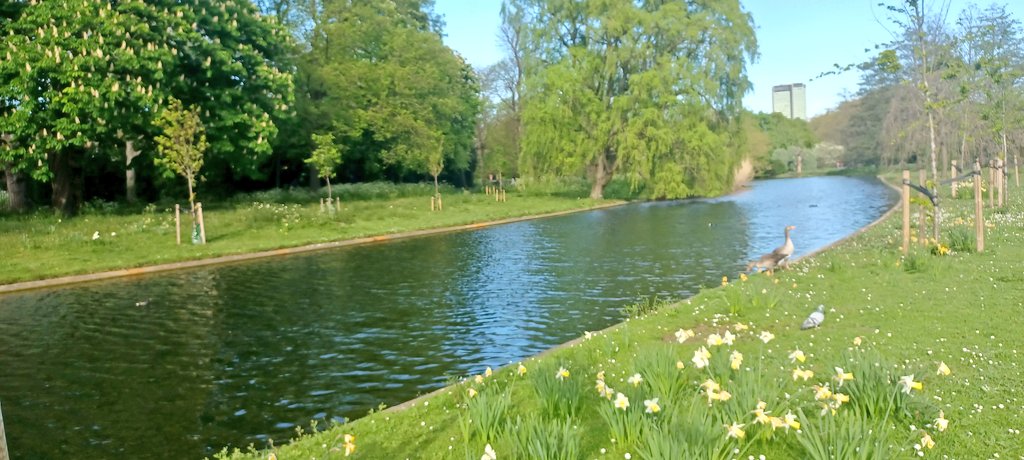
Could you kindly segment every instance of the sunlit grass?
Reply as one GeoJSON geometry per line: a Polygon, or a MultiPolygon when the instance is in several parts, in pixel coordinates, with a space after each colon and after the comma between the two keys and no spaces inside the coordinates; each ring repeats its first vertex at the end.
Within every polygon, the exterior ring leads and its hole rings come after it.
{"type": "Polygon", "coordinates": [[[488,195],[451,190],[444,197],[444,211],[431,213],[429,194],[408,196],[417,190],[373,184],[354,187],[338,187],[342,210],[334,212],[321,211],[316,195],[305,192],[274,191],[255,194],[221,203],[207,203],[204,212],[208,245],[191,245],[188,215],[182,215],[182,246],[176,245],[174,207],[150,205],[138,212],[124,212],[111,205],[91,205],[79,218],[63,219],[44,212],[23,216],[0,217],[0,245],[5,249],[4,263],[0,265],[0,283],[6,283],[244,253],[423,229],[429,229],[589,207],[613,202],[545,195],[509,193],[507,202],[498,203],[488,195]]]}
{"type": "MultiPolygon", "coordinates": [[[[1024,454],[1021,360],[1024,340],[1017,324],[1024,307],[1024,277],[1020,269],[1024,254],[1024,205],[1011,188],[1011,208],[998,212],[986,211],[989,225],[984,253],[955,251],[942,255],[925,246],[915,246],[907,257],[900,254],[900,214],[833,249],[771,276],[755,275],[743,280],[728,272],[729,284],[628,321],[610,330],[591,334],[542,358],[523,361],[526,370],[553,375],[542,381],[518,375],[516,363],[485,378],[486,391],[511,397],[501,404],[506,423],[487,423],[495,430],[460,430],[458,421],[473,410],[465,402],[467,389],[478,385],[473,377],[400,411],[378,413],[274,449],[277,458],[326,458],[346,433],[360,440],[352,458],[481,458],[489,445],[499,458],[534,458],[538,451],[556,458],[577,451],[580,458],[918,458],[1018,458],[1024,454]],[[822,327],[801,332],[800,322],[821,303],[827,314],[822,327]],[[576,387],[557,387],[572,383],[586,386],[576,407],[544,399],[576,394],[576,387]],[[532,450],[522,444],[546,429],[553,433],[532,450]],[[702,347],[712,355],[705,362],[693,354],[702,347]],[[570,371],[563,381],[553,378],[559,367],[570,371]],[[743,355],[735,366],[735,353],[743,355]]],[[[967,200],[944,200],[947,227],[960,234],[973,228],[973,203],[967,200]]]]}

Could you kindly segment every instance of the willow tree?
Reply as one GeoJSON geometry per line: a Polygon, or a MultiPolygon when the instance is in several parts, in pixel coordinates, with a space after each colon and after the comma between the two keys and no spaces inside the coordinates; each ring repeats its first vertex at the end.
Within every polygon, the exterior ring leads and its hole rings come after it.
{"type": "Polygon", "coordinates": [[[647,186],[655,197],[669,198],[717,193],[729,187],[740,155],[729,138],[738,132],[742,96],[749,88],[745,67],[757,52],[752,20],[736,0],[710,2],[654,0],[638,2],[523,0],[514,2],[522,9],[528,51],[522,110],[523,130],[521,168],[536,174],[552,173],[559,175],[586,174],[591,184],[591,198],[603,198],[604,188],[616,174],[626,176],[634,187],[647,186]]]}

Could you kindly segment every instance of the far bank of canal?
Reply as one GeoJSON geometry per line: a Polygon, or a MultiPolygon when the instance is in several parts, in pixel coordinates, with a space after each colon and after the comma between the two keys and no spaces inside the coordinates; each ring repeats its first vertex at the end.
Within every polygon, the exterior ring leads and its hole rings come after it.
{"type": "Polygon", "coordinates": [[[781,244],[783,226],[794,225],[798,256],[826,246],[876,219],[895,202],[895,193],[874,179],[825,177],[756,182],[749,192],[716,199],[639,204],[496,227],[295,256],[23,293],[0,297],[0,391],[9,446],[18,458],[145,458],[202,457],[225,445],[263,444],[268,437],[283,441],[308,420],[359,416],[381,403],[392,405],[440,387],[452,377],[512,362],[621,320],[620,307],[648,294],[681,299],[738,271],[747,259],[781,244]]]}

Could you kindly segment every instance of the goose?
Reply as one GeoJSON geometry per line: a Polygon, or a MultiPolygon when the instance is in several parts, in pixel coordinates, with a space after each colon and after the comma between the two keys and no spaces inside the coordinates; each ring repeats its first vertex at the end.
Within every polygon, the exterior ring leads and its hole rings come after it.
{"type": "Polygon", "coordinates": [[[746,271],[753,269],[757,269],[772,270],[781,264],[788,269],[788,260],[794,251],[794,246],[789,232],[797,227],[793,226],[787,226],[784,231],[785,237],[785,241],[783,245],[775,249],[771,252],[762,256],[758,260],[747,263],[746,271]]]}

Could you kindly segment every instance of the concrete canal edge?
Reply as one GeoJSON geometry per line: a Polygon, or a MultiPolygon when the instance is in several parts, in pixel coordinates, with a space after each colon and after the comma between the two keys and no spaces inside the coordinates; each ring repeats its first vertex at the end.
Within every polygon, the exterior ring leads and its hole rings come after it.
{"type": "MultiPolygon", "coordinates": [[[[847,236],[824,247],[802,256],[794,260],[794,264],[808,258],[814,257],[834,248],[865,232],[889,218],[895,212],[900,209],[901,203],[897,203],[877,219],[847,236]]],[[[462,384],[457,383],[452,385],[441,388],[391,407],[386,408],[383,412],[399,412],[413,407],[422,402],[444,393],[452,391],[454,387],[462,384]]],[[[575,346],[585,341],[585,337],[578,337],[567,342],[555,346],[535,355],[523,358],[520,362],[540,359],[557,351],[575,346]]],[[[611,332],[627,323],[629,319],[593,333],[597,335],[604,334],[611,332]]],[[[680,301],[667,308],[676,308],[683,304],[689,304],[692,297],[680,301]]],[[[898,192],[900,189],[889,183],[879,176],[878,178],[882,183],[898,192]]],[[[511,363],[498,369],[499,371],[511,366],[516,363],[511,363]]]]}
{"type": "Polygon", "coordinates": [[[455,226],[411,231],[330,242],[256,252],[140,267],[22,282],[0,285],[0,295],[4,294],[30,290],[51,288],[83,283],[159,273],[171,271],[243,262],[272,257],[305,253],[424,236],[472,230],[524,221],[560,216],[621,206],[631,202],[616,202],[589,207],[548,213],[466,224],[455,226]]]}

